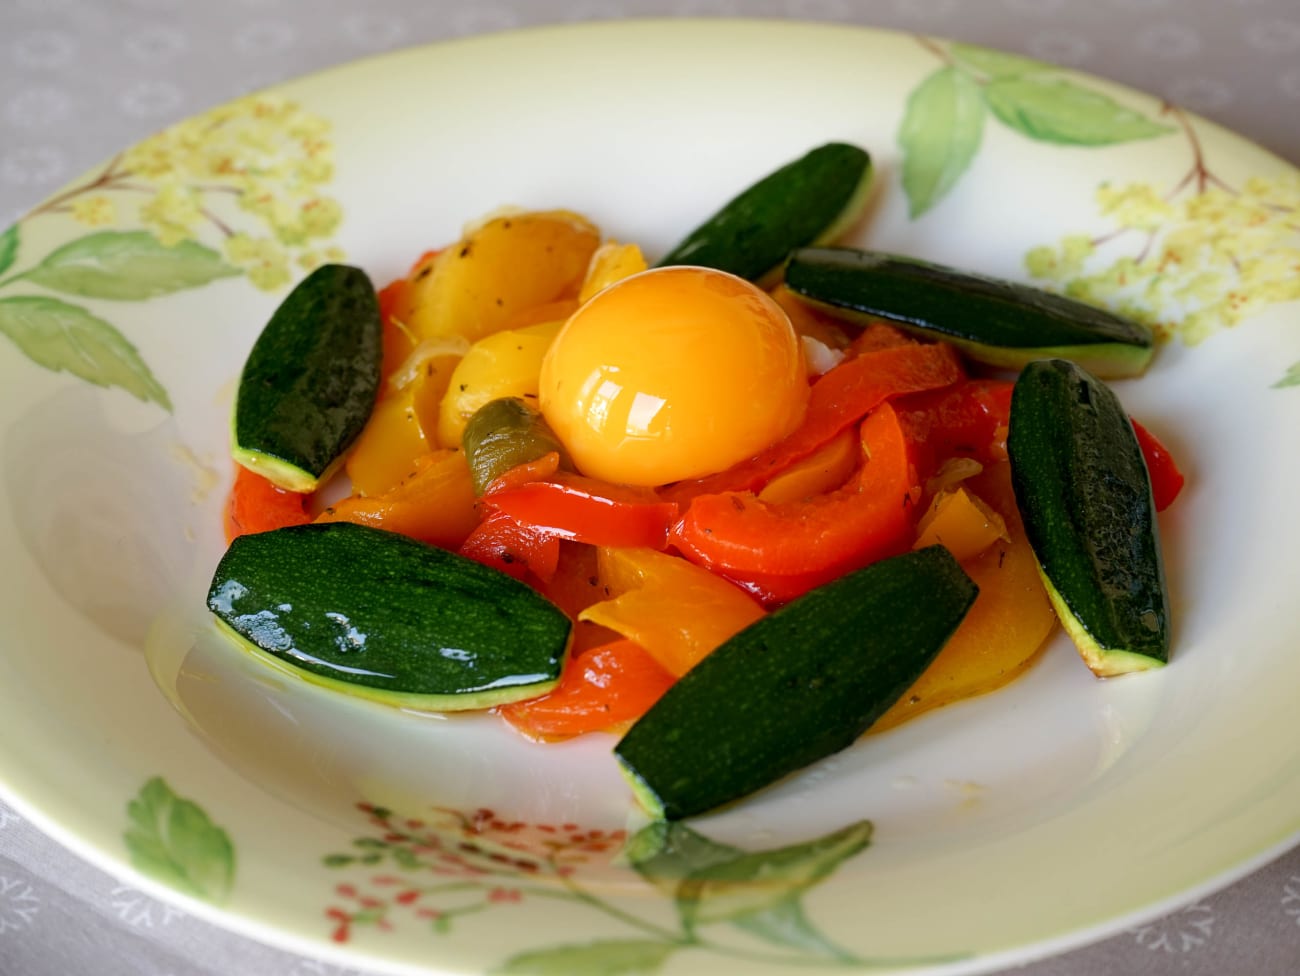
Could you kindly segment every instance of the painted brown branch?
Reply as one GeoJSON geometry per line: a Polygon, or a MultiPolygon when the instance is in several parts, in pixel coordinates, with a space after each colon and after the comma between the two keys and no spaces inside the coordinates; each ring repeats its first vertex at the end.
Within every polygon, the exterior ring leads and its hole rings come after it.
{"type": "Polygon", "coordinates": [[[1136,264],[1140,265],[1149,255],[1156,240],[1157,234],[1156,230],[1148,230],[1146,240],[1142,248],[1135,259],[1136,264]]]}
{"type": "Polygon", "coordinates": [[[955,67],[956,63],[947,50],[932,39],[927,36],[919,34],[912,35],[916,41],[946,64],[955,67]]]}
{"type": "Polygon", "coordinates": [[[1161,104],[1160,115],[1172,116],[1183,132],[1190,146],[1193,157],[1192,166],[1175,187],[1167,193],[1165,199],[1171,199],[1195,181],[1197,194],[1203,194],[1211,184],[1229,193],[1236,195],[1237,191],[1211,171],[1206,164],[1203,148],[1199,138],[1187,115],[1180,107],[1166,100],[1161,104]]]}
{"type": "Polygon", "coordinates": [[[1091,247],[1096,248],[1102,246],[1127,234],[1138,229],[1133,227],[1122,226],[1110,232],[1093,238],[1090,241],[1091,247]]]}
{"type": "Polygon", "coordinates": [[[235,231],[219,217],[207,208],[201,208],[200,213],[206,218],[227,238],[234,236],[235,231]]]}
{"type": "Polygon", "coordinates": [[[116,168],[121,157],[115,157],[97,178],[86,184],[72,188],[49,199],[32,211],[32,215],[54,212],[58,212],[58,208],[81,195],[99,190],[119,188],[122,180],[129,176],[130,172],[118,172],[116,168]]]}

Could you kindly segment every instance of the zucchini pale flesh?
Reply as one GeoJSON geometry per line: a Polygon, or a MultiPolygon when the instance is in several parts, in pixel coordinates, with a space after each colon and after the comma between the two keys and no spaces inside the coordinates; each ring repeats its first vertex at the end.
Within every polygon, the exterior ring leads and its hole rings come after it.
{"type": "Polygon", "coordinates": [[[1054,607],[1091,671],[1104,677],[1162,666],[1168,659],[1170,618],[1166,582],[1148,470],[1128,416],[1112,390],[1077,365],[1058,359],[1032,363],[1023,370],[1013,390],[1008,440],[1013,487],[1026,532],[1054,607]]]}
{"type": "Polygon", "coordinates": [[[309,493],[323,480],[363,428],[375,404],[381,373],[382,348],[380,311],[374,287],[363,270],[343,265],[323,265],[300,282],[275,311],[252,348],[241,373],[232,422],[232,452],[236,461],[289,490],[309,493]]]}
{"type": "Polygon", "coordinates": [[[875,563],[807,593],[742,630],[688,671],[622,738],[614,750],[640,801],[652,815],[672,820],[702,813],[755,791],[804,766],[849,746],[915,682],[953,633],[974,600],[978,589],[945,548],[935,546],[875,563]]]}
{"type": "Polygon", "coordinates": [[[827,143],[776,170],[739,194],[694,230],[658,263],[662,265],[696,265],[719,269],[765,285],[773,277],[793,249],[836,240],[856,222],[865,209],[870,194],[872,166],[868,152],[846,143],[827,143]]]}
{"type": "Polygon", "coordinates": [[[207,601],[210,611],[245,644],[314,683],[391,704],[438,711],[483,708],[544,694],[557,684],[568,648],[571,626],[567,617],[526,584],[451,552],[386,531],[340,521],[298,526],[236,537],[215,570],[207,601]]]}
{"type": "Polygon", "coordinates": [[[1029,286],[901,256],[848,248],[805,248],[793,253],[785,269],[785,284],[801,300],[854,323],[882,318],[929,338],[950,342],[977,361],[1013,369],[1040,358],[1060,358],[1077,362],[1096,375],[1104,378],[1140,375],[1147,368],[1154,351],[1154,336],[1145,325],[1096,307],[1029,286]]]}

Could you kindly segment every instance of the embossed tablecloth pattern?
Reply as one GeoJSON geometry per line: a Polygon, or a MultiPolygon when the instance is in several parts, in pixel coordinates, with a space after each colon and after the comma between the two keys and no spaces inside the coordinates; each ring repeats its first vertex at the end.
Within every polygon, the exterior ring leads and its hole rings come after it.
{"type": "MultiPolygon", "coordinates": [[[[853,0],[484,0],[229,0],[223,4],[179,0],[0,0],[0,228],[66,181],[157,129],[243,92],[367,54],[457,36],[534,24],[633,16],[750,15],[833,21],[932,33],[1027,54],[1133,85],[1198,112],[1300,164],[1300,2],[1296,0],[853,0]]],[[[0,976],[228,976],[306,976],[347,971],[249,942],[154,900],[80,860],[5,806],[0,804],[0,976]]],[[[1195,976],[1246,973],[1271,976],[1300,973],[1300,850],[1295,850],[1244,879],[1158,920],[1085,948],[1016,969],[1031,976],[1078,976],[1107,973],[1195,976]]]]}

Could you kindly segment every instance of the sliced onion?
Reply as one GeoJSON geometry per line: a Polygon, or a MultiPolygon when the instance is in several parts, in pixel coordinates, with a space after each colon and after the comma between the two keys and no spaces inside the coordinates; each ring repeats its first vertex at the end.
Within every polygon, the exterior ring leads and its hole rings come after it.
{"type": "Polygon", "coordinates": [[[427,363],[434,358],[447,355],[463,356],[470,348],[470,342],[463,336],[449,336],[428,338],[421,341],[389,376],[387,382],[391,393],[399,391],[415,381],[423,372],[427,363]]]}

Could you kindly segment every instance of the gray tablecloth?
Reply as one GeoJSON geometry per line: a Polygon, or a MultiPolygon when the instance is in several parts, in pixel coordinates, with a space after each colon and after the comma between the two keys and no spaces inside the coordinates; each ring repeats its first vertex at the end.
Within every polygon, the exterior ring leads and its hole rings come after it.
{"type": "MultiPolygon", "coordinates": [[[[745,15],[824,20],[926,32],[1014,51],[1084,70],[1159,94],[1241,133],[1297,164],[1300,155],[1300,0],[782,0],[367,0],[0,0],[0,228],[66,181],[162,126],[246,91],[367,54],[456,36],[566,20],[655,15],[745,15]]],[[[339,968],[258,945],[163,905],[83,862],[0,803],[0,976],[343,976],[339,968]]],[[[1233,885],[1150,924],[1124,931],[1099,944],[1016,969],[1028,976],[1088,976],[1123,973],[1151,976],[1292,976],[1300,971],[1300,848],[1233,885]]]]}

